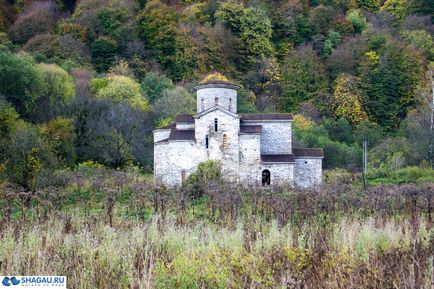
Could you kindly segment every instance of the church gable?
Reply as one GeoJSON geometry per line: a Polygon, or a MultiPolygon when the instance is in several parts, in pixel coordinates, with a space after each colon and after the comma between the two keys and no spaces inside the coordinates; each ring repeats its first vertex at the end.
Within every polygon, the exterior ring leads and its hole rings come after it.
{"type": "Polygon", "coordinates": [[[240,116],[225,109],[219,106],[215,106],[213,107],[208,109],[197,114],[193,116],[196,119],[198,119],[208,114],[218,111],[226,114],[233,117],[234,118],[239,119],[240,117],[240,116]]]}

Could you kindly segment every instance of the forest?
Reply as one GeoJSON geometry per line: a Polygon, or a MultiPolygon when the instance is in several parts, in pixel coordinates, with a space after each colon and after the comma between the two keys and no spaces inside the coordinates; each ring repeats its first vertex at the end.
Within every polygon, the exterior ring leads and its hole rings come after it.
{"type": "Polygon", "coordinates": [[[434,1],[429,0],[106,0],[0,0],[0,275],[67,275],[70,288],[432,288],[434,284],[434,1]],[[153,130],[171,123],[178,113],[194,113],[196,104],[193,86],[210,79],[226,79],[238,85],[238,112],[243,113],[289,112],[293,114],[293,147],[319,147],[324,149],[324,186],[318,191],[300,191],[290,187],[258,188],[229,185],[222,180],[217,163],[204,164],[183,187],[172,189],[153,187],[153,130]],[[362,176],[362,143],[368,143],[367,170],[362,176]]]}
{"type": "Polygon", "coordinates": [[[176,114],[193,112],[195,101],[191,88],[210,74],[219,74],[241,86],[239,112],[290,112],[294,114],[296,146],[324,147],[326,168],[343,168],[353,171],[360,170],[363,139],[369,142],[371,167],[397,169],[408,166],[433,166],[432,93],[432,63],[434,59],[433,22],[434,4],[429,0],[380,0],[200,1],[88,0],[40,1],[7,0],[0,4],[0,51],[1,143],[0,160],[3,174],[13,182],[26,187],[27,175],[41,175],[44,171],[73,166],[89,160],[115,169],[137,164],[147,171],[152,170],[152,129],[171,123],[176,114]]]}

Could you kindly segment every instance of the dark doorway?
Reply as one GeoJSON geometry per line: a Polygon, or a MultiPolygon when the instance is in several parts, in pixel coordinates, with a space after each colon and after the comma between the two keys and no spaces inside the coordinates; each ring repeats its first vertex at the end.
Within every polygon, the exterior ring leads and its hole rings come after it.
{"type": "Polygon", "coordinates": [[[270,171],[266,169],[262,171],[262,186],[265,186],[270,185],[271,177],[270,171]]]}

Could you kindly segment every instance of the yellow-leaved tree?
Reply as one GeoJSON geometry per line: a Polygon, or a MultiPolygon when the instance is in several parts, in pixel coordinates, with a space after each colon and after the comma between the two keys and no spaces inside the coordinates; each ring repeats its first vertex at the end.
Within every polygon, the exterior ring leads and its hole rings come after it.
{"type": "Polygon", "coordinates": [[[367,114],[363,108],[360,99],[360,94],[357,85],[356,78],[351,75],[343,73],[338,76],[334,83],[334,92],[331,100],[331,104],[334,116],[337,118],[346,118],[350,123],[357,124],[367,120],[368,118],[367,114]]]}
{"type": "Polygon", "coordinates": [[[210,81],[217,81],[215,80],[221,81],[230,82],[228,78],[221,74],[217,72],[212,73],[208,74],[207,74],[200,83],[206,83],[210,81]]]}

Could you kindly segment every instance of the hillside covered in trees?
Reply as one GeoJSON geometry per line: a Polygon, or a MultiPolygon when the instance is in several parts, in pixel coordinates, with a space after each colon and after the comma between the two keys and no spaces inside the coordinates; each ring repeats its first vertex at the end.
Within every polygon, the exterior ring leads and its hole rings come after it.
{"type": "Polygon", "coordinates": [[[370,150],[370,166],[394,169],[412,165],[432,165],[432,79],[430,67],[434,57],[434,2],[430,0],[363,0],[209,1],[83,0],[43,1],[21,0],[7,0],[0,3],[0,176],[27,189],[32,189],[43,172],[91,161],[118,169],[133,164],[152,169],[152,129],[171,122],[176,113],[192,113],[196,103],[191,88],[210,73],[220,74],[240,85],[239,112],[294,112],[296,145],[324,147],[326,168],[340,167],[357,170],[361,168],[361,142],[368,139],[370,150]]]}

